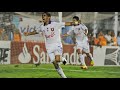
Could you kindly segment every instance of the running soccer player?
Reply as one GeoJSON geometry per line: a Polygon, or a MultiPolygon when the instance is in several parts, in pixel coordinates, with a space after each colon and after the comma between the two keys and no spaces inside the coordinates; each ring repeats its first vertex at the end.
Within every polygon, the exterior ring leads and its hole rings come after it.
{"type": "Polygon", "coordinates": [[[81,69],[82,68],[83,69],[87,69],[87,67],[85,63],[85,60],[84,60],[86,56],[86,55],[90,58],[92,67],[94,64],[92,54],[90,52],[88,40],[87,33],[88,35],[88,29],[85,25],[80,22],[82,21],[80,21],[78,16],[74,16],[73,19],[73,25],[72,30],[70,30],[65,34],[62,36],[67,36],[72,34],[70,33],[74,33],[75,35],[75,39],[77,52],[79,55],[82,65],[81,69]]]}
{"type": "MultiPolygon", "coordinates": [[[[48,54],[50,58],[50,62],[53,63],[54,66],[58,73],[62,78],[66,78],[66,76],[63,71],[59,64],[61,62],[63,62],[64,66],[66,63],[66,59],[62,57],[63,49],[61,41],[60,28],[61,30],[62,26],[65,26],[65,23],[51,22],[51,17],[50,13],[46,12],[45,11],[42,15],[43,25],[41,25],[40,30],[41,31],[36,32],[36,31],[29,33],[25,34],[27,35],[31,35],[39,33],[37,32],[42,32],[42,34],[45,38],[45,46],[48,54]]],[[[68,24],[70,24],[69,22],[68,24]]]]}

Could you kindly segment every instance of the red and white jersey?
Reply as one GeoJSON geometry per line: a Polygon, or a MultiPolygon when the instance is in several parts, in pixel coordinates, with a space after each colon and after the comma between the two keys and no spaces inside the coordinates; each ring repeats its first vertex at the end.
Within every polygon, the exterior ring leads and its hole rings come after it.
{"type": "Polygon", "coordinates": [[[70,30],[66,33],[69,35],[72,33],[76,34],[75,35],[76,41],[78,42],[82,42],[88,40],[88,37],[84,34],[86,29],[88,30],[88,29],[84,24],[80,24],[76,26],[72,26],[72,30],[70,30]]]}
{"type": "Polygon", "coordinates": [[[42,25],[40,31],[42,31],[45,38],[45,43],[48,44],[57,43],[61,43],[61,35],[60,37],[61,31],[60,31],[63,25],[64,27],[65,25],[65,23],[64,23],[50,22],[49,24],[44,26],[45,25],[42,25]]]}

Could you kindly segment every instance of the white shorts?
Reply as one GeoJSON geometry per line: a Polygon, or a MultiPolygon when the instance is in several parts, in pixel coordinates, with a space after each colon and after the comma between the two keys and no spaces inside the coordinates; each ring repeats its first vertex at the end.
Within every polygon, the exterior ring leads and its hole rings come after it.
{"type": "Polygon", "coordinates": [[[50,62],[53,62],[55,59],[55,55],[59,55],[62,56],[63,50],[62,43],[54,43],[52,44],[46,44],[46,49],[48,54],[50,58],[50,62]]]}
{"type": "Polygon", "coordinates": [[[82,42],[76,42],[76,49],[78,49],[82,50],[86,53],[90,53],[90,50],[89,43],[86,41],[82,42]]]}

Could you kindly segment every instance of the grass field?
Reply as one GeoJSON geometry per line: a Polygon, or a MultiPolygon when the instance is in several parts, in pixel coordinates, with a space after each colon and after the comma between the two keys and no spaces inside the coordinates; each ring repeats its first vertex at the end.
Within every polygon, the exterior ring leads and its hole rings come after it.
{"type": "MultiPolygon", "coordinates": [[[[40,66],[36,67],[35,65],[31,64],[20,64],[18,65],[0,65],[0,78],[61,78],[58,74],[54,68],[55,67],[51,64],[41,64],[40,66]]],[[[81,66],[71,65],[61,65],[62,69],[63,67],[64,72],[68,78],[120,78],[120,67],[118,66],[103,66],[105,67],[95,66],[89,67],[89,69],[87,70],[83,70],[79,67],[81,66]]]]}

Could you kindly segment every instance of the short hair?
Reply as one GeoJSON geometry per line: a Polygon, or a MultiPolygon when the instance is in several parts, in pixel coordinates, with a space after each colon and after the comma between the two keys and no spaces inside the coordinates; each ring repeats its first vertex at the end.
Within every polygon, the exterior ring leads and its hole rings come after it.
{"type": "Polygon", "coordinates": [[[45,14],[49,17],[51,17],[51,14],[48,12],[43,12],[43,14],[45,14]]]}
{"type": "Polygon", "coordinates": [[[77,19],[75,20],[79,21],[79,17],[78,16],[74,16],[73,19],[77,19]]]}

